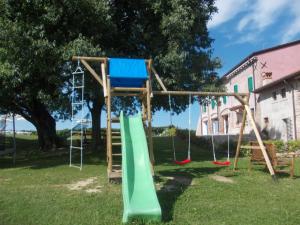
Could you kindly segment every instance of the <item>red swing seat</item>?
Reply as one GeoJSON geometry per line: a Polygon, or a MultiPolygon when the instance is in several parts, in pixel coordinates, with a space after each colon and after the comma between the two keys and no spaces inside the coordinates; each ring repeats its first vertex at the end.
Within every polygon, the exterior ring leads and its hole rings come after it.
{"type": "Polygon", "coordinates": [[[183,165],[187,164],[191,162],[191,159],[186,159],[182,161],[179,161],[175,160],[174,163],[178,165],[183,165]]]}
{"type": "Polygon", "coordinates": [[[212,163],[216,165],[223,166],[228,166],[232,163],[229,161],[213,161],[212,163]]]}

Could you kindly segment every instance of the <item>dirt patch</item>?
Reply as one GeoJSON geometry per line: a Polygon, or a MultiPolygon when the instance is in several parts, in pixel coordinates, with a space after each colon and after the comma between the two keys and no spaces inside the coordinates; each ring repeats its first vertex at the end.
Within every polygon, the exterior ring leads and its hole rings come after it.
{"type": "Polygon", "coordinates": [[[76,191],[84,191],[88,193],[96,193],[101,192],[101,188],[104,186],[99,185],[95,186],[97,181],[97,177],[91,177],[84,180],[81,180],[71,184],[66,185],[69,190],[76,191]]]}
{"type": "Polygon", "coordinates": [[[226,183],[234,183],[234,181],[230,178],[218,175],[212,175],[208,177],[210,177],[210,178],[216,181],[226,183]]]}
{"type": "Polygon", "coordinates": [[[163,177],[167,179],[168,180],[164,183],[159,183],[156,185],[157,189],[162,191],[169,192],[175,191],[183,186],[187,186],[194,185],[192,178],[188,177],[180,176],[173,176],[171,177],[163,177]]]}

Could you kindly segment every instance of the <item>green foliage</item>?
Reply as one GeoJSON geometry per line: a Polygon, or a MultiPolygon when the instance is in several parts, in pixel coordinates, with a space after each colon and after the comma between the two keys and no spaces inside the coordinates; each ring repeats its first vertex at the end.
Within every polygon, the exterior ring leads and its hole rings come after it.
{"type": "Polygon", "coordinates": [[[173,136],[176,136],[177,132],[177,131],[176,127],[167,127],[169,128],[165,128],[163,132],[162,132],[160,136],[171,136],[169,137],[173,136]]]}
{"type": "Polygon", "coordinates": [[[294,152],[300,150],[300,141],[298,140],[291,140],[287,142],[287,148],[288,152],[294,152]]]}

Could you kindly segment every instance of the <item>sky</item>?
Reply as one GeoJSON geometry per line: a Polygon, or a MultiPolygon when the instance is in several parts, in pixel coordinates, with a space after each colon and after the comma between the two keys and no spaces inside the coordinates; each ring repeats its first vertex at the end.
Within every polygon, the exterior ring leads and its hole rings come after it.
{"type": "MultiPolygon", "coordinates": [[[[216,0],[216,6],[218,9],[218,13],[214,14],[208,24],[210,37],[214,39],[212,46],[214,50],[213,57],[220,57],[222,64],[222,68],[217,71],[220,77],[237,64],[244,58],[252,53],[252,52],[300,39],[300,0],[216,0]]],[[[169,112],[160,112],[153,114],[153,126],[164,126],[170,124],[169,112]]],[[[174,125],[183,128],[188,128],[188,109],[186,111],[173,118],[174,125]]],[[[200,111],[198,103],[191,106],[191,128],[196,129],[197,124],[200,111]]],[[[34,130],[33,126],[24,120],[17,120],[16,125],[17,130],[34,130]]],[[[69,121],[57,121],[57,129],[71,128],[71,122],[69,121]]],[[[102,117],[102,127],[106,124],[105,111],[102,117]]]]}

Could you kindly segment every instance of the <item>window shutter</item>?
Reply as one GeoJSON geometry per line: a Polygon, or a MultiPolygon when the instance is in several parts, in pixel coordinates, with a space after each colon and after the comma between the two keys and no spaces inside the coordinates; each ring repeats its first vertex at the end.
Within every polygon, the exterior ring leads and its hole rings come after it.
{"type": "Polygon", "coordinates": [[[227,102],[227,96],[223,96],[223,104],[225,105],[227,102]]]}
{"type": "Polygon", "coordinates": [[[216,104],[215,100],[212,100],[211,105],[212,103],[212,109],[214,109],[216,104]]]}
{"type": "Polygon", "coordinates": [[[253,77],[248,77],[248,90],[249,92],[253,92],[253,77]]]}
{"type": "Polygon", "coordinates": [[[238,93],[238,85],[236,83],[234,86],[234,93],[238,93]]]}

